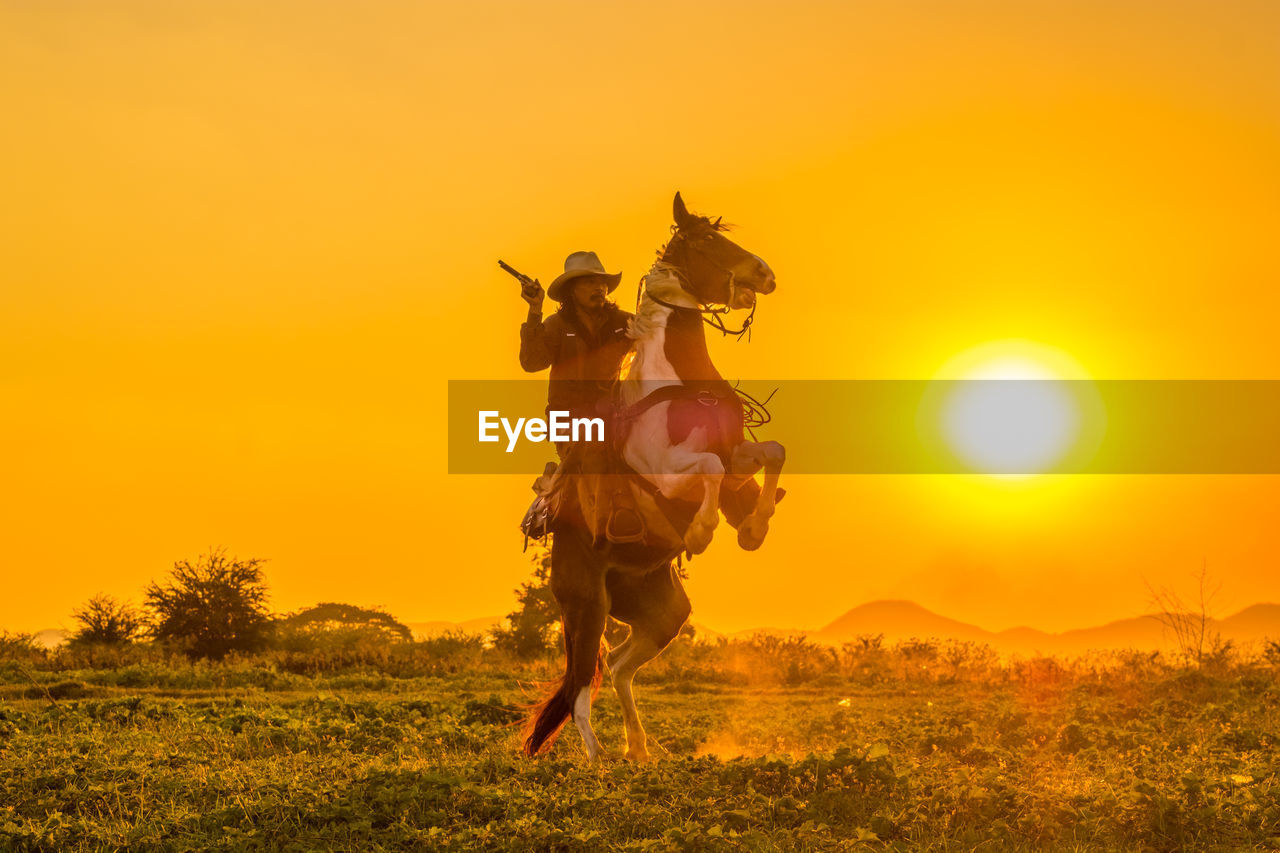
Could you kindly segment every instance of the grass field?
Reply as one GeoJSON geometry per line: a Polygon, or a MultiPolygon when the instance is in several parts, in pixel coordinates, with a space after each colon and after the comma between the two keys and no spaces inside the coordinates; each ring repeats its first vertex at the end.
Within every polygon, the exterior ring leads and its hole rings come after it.
{"type": "Polygon", "coordinates": [[[370,668],[325,674],[297,674],[265,659],[189,666],[168,662],[83,670],[0,662],[0,850],[328,849],[733,850],[885,849],[906,850],[1248,850],[1280,848],[1280,691],[1274,666],[1262,661],[1191,672],[1142,655],[1095,665],[1044,660],[930,672],[928,668],[797,667],[795,658],[769,677],[754,677],[750,649],[730,655],[720,649],[718,669],[689,651],[640,674],[637,695],[657,760],[643,767],[622,761],[619,705],[607,686],[597,699],[593,721],[612,758],[589,766],[576,731],[569,729],[550,755],[532,761],[517,755],[520,682],[551,675],[553,664],[444,666],[435,674],[398,677],[370,668]]]}

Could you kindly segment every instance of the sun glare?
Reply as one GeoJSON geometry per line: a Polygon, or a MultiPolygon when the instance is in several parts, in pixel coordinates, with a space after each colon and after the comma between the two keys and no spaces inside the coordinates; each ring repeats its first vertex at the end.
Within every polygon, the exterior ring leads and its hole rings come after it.
{"type": "Polygon", "coordinates": [[[937,388],[929,419],[949,454],[969,471],[1001,478],[1024,478],[1050,469],[1060,462],[1080,441],[1085,414],[1082,390],[1088,377],[1082,366],[1059,350],[1023,339],[992,342],[962,353],[945,364],[934,380],[937,388]]]}

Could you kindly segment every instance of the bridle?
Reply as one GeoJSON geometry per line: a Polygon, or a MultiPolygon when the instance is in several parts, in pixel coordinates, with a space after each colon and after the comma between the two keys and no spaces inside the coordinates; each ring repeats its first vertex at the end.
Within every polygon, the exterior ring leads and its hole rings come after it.
{"type": "Polygon", "coordinates": [[[679,229],[679,225],[672,225],[673,242],[679,240],[687,262],[687,254],[690,250],[699,252],[713,266],[726,276],[725,285],[726,301],[722,303],[706,302],[697,297],[691,288],[691,283],[680,265],[670,264],[671,272],[679,279],[681,288],[697,302],[697,307],[680,306],[668,302],[647,291],[642,277],[642,286],[637,292],[637,308],[642,294],[646,294],[656,303],[673,310],[697,311],[703,322],[727,336],[733,336],[739,341],[745,335],[750,342],[750,332],[759,299],[754,300],[749,313],[738,330],[727,327],[722,318],[733,310],[726,302],[733,297],[734,270],[721,267],[705,253],[698,250],[679,229]]]}
{"type": "MultiPolygon", "coordinates": [[[[749,313],[738,330],[727,328],[721,318],[734,310],[726,303],[717,304],[699,299],[691,289],[691,282],[681,267],[687,265],[687,253],[691,250],[698,251],[674,223],[671,227],[673,235],[672,241],[682,240],[682,250],[685,254],[685,264],[672,264],[664,265],[680,282],[681,289],[697,302],[697,307],[681,306],[666,301],[649,292],[647,286],[647,275],[642,277],[636,297],[637,314],[642,296],[646,295],[657,304],[675,311],[695,311],[703,322],[740,341],[744,335],[750,340],[751,329],[759,299],[754,300],[749,313]]],[[[763,426],[772,420],[767,406],[777,389],[762,401],[744,391],[736,385],[731,390],[741,403],[744,429],[756,440],[754,428],[763,426]]],[[[735,274],[733,270],[720,267],[704,253],[699,252],[715,267],[725,274],[726,300],[732,299],[735,274]]],[[[713,406],[716,402],[714,397],[710,400],[700,397],[700,402],[713,406]]],[[[649,396],[657,399],[666,389],[651,392],[649,396]]],[[[638,405],[643,406],[646,402],[642,400],[638,405]]]]}

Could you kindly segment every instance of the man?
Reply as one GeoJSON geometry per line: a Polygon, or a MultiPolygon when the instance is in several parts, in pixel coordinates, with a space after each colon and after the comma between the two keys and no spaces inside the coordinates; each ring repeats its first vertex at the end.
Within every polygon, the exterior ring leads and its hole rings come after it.
{"type": "MultiPolygon", "coordinates": [[[[569,411],[571,417],[608,417],[603,407],[622,362],[632,346],[626,330],[633,315],[620,309],[606,297],[620,284],[621,273],[608,273],[594,252],[575,252],[566,259],[563,273],[549,285],[545,294],[560,304],[555,314],[542,321],[543,293],[537,282],[521,291],[529,307],[528,317],[521,327],[520,364],[525,371],[536,372],[551,367],[547,411],[569,411]]],[[[640,542],[645,529],[623,477],[607,476],[599,480],[603,492],[598,503],[605,516],[605,535],[614,542],[640,542]]],[[[533,485],[538,496],[521,525],[527,536],[546,532],[546,511],[543,501],[555,464],[549,464],[547,472],[533,485]]],[[[614,474],[607,446],[584,444],[575,469],[584,473],[614,474]]],[[[555,442],[556,451],[562,461],[570,451],[570,442],[555,442]]]]}
{"type": "MultiPolygon", "coordinates": [[[[597,407],[605,398],[632,343],[625,333],[631,316],[606,298],[620,283],[622,273],[608,274],[594,252],[575,252],[566,259],[564,272],[547,287],[546,295],[559,304],[557,311],[544,322],[542,318],[543,294],[540,285],[522,290],[522,296],[529,306],[528,318],[521,326],[520,364],[525,371],[535,372],[551,367],[547,410],[569,411],[572,417],[598,417],[603,414],[597,407]]],[[[563,443],[556,443],[557,452],[563,458],[567,448],[563,443]]]]}

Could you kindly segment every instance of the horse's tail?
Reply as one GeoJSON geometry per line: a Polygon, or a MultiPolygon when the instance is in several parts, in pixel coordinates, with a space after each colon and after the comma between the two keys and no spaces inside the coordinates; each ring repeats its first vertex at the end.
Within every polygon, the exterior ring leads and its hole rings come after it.
{"type": "MultiPolygon", "coordinates": [[[[561,678],[549,684],[553,689],[545,698],[531,708],[531,715],[525,727],[523,753],[528,756],[535,756],[551,748],[563,727],[571,716],[578,689],[573,684],[572,644],[566,639],[566,672],[561,678]]],[[[598,692],[603,678],[604,660],[607,644],[602,636],[597,656],[594,673],[590,683],[593,701],[598,692]]]]}

